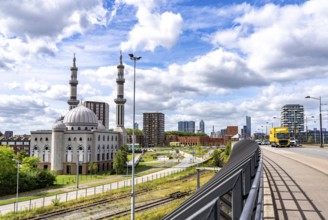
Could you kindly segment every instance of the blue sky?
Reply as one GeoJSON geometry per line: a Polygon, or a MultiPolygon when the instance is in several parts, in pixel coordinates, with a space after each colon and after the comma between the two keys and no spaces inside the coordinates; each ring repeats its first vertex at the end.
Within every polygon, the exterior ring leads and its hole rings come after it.
{"type": "MultiPolygon", "coordinates": [[[[115,108],[117,65],[119,61],[119,51],[123,50],[123,62],[125,66],[126,127],[132,127],[133,65],[127,54],[132,53],[143,58],[137,63],[136,120],[142,129],[142,112],[164,112],[166,122],[166,130],[177,130],[178,121],[193,120],[197,124],[204,119],[206,132],[210,133],[214,125],[216,131],[230,125],[244,126],[246,122],[245,115],[252,116],[252,132],[263,131],[272,124],[276,126],[280,123],[272,117],[280,115],[280,108],[286,104],[304,104],[305,116],[318,118],[319,104],[317,100],[303,98],[307,96],[322,97],[322,102],[328,104],[327,78],[328,74],[328,1],[324,0],[274,0],[235,1],[193,0],[130,0],[102,1],[98,0],[16,1],[5,0],[0,2],[0,73],[2,84],[0,88],[0,131],[12,130],[17,134],[29,134],[30,130],[50,129],[56,118],[67,113],[68,107],[70,67],[75,52],[78,66],[78,99],[104,101],[110,104],[110,127],[115,128],[115,108]]],[[[323,106],[323,127],[328,127],[328,107],[323,106]]],[[[318,127],[318,120],[308,119],[308,128],[318,127]]]]}

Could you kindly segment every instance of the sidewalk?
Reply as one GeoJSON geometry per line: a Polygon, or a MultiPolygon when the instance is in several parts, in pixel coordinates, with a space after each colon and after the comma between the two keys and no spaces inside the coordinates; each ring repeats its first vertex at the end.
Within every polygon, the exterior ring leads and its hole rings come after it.
{"type": "MultiPolygon", "coordinates": [[[[320,148],[320,144],[300,144],[299,146],[301,147],[310,148],[320,148]]],[[[324,147],[320,149],[328,149],[328,143],[323,145],[324,147]]]]}

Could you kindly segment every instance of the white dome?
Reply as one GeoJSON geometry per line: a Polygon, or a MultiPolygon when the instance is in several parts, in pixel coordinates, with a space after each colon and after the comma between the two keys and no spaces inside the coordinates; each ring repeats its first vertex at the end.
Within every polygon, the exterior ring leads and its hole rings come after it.
{"type": "Polygon", "coordinates": [[[62,121],[56,121],[53,126],[52,129],[55,130],[65,130],[66,128],[65,123],[64,125],[62,121]]]}
{"type": "Polygon", "coordinates": [[[66,126],[82,126],[80,125],[87,126],[95,126],[95,128],[98,124],[98,120],[96,115],[93,111],[86,107],[82,105],[79,105],[68,112],[65,116],[63,122],[66,126]]]}
{"type": "Polygon", "coordinates": [[[104,126],[100,120],[98,121],[98,125],[97,129],[100,130],[106,130],[105,126],[104,126]]]}

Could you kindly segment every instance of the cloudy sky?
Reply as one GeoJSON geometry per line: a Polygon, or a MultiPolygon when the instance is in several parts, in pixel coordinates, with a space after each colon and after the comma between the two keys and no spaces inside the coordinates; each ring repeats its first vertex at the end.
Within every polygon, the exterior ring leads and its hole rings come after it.
{"type": "MultiPolygon", "coordinates": [[[[132,127],[133,67],[133,63],[128,57],[129,52],[143,58],[137,62],[136,97],[136,120],[142,129],[142,112],[161,112],[165,114],[166,130],[177,130],[178,121],[193,120],[198,125],[200,120],[204,120],[207,134],[211,132],[213,125],[217,131],[229,125],[243,126],[246,122],[245,115],[252,116],[252,132],[265,131],[266,127],[278,126],[279,122],[274,116],[279,117],[281,107],[286,104],[303,104],[307,118],[318,118],[319,106],[318,100],[303,98],[308,95],[315,97],[322,96],[322,104],[328,103],[328,0],[254,0],[250,1],[234,0],[120,0],[111,1],[91,0],[58,0],[54,1],[32,0],[13,1],[1,0],[0,5],[0,131],[13,130],[15,134],[29,134],[31,130],[50,129],[56,118],[68,112],[68,106],[70,70],[74,52],[78,69],[78,99],[109,102],[110,108],[110,128],[115,127],[115,108],[117,65],[119,61],[120,50],[122,50],[126,81],[125,86],[126,110],[125,127],[132,127]]],[[[323,127],[328,127],[328,106],[323,106],[323,127]]],[[[318,120],[309,119],[307,123],[309,128],[318,127],[318,120]]]]}

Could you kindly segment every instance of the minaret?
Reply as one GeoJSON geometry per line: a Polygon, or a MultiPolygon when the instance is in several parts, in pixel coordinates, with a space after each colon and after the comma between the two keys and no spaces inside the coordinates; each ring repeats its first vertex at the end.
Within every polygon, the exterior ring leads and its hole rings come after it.
{"type": "Polygon", "coordinates": [[[117,86],[117,98],[115,99],[114,100],[116,104],[116,127],[115,131],[121,132],[122,147],[126,142],[126,134],[124,126],[124,112],[125,114],[124,106],[126,102],[126,99],[124,99],[124,85],[125,81],[124,76],[124,66],[122,63],[122,51],[120,51],[120,62],[117,66],[118,71],[118,75],[116,80],[117,86]]]}
{"type": "Polygon", "coordinates": [[[79,104],[79,100],[77,100],[77,84],[78,86],[77,74],[78,68],[76,66],[76,62],[75,53],[74,55],[73,62],[73,66],[70,68],[71,72],[71,80],[69,82],[71,88],[70,89],[70,99],[66,102],[69,104],[69,108],[70,110],[74,108],[79,104]]]}

